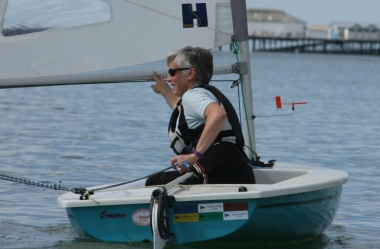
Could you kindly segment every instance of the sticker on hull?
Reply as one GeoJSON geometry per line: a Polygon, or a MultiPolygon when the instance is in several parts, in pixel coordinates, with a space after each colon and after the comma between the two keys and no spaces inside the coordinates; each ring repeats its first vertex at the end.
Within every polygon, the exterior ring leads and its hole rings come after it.
{"type": "Polygon", "coordinates": [[[174,222],[198,222],[199,220],[198,213],[194,213],[192,214],[175,214],[174,217],[174,222]]]}
{"type": "Polygon", "coordinates": [[[224,212],[223,220],[235,220],[248,219],[248,211],[234,211],[230,212],[224,212]]]}
{"type": "Polygon", "coordinates": [[[214,203],[198,204],[182,205],[178,205],[173,207],[174,215],[174,222],[196,222],[219,221],[244,220],[248,219],[248,202],[229,202],[227,203],[214,203]]]}
{"type": "Polygon", "coordinates": [[[194,204],[190,205],[184,205],[176,206],[172,207],[174,208],[173,210],[175,214],[182,214],[197,213],[198,211],[198,205],[194,204]]]}
{"type": "Polygon", "coordinates": [[[199,220],[202,221],[210,221],[223,220],[223,212],[218,212],[214,213],[200,213],[199,216],[199,220]]]}
{"type": "Polygon", "coordinates": [[[198,207],[198,212],[201,213],[218,212],[223,212],[224,210],[224,208],[223,203],[210,203],[206,204],[199,204],[198,207]]]}
{"type": "Polygon", "coordinates": [[[131,216],[131,218],[134,223],[139,226],[149,226],[150,224],[150,210],[148,209],[137,209],[131,216]]]}

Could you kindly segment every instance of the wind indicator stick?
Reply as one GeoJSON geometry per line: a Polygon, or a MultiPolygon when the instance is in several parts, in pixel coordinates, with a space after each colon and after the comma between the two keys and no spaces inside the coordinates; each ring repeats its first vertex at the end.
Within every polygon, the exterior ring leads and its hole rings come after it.
{"type": "Polygon", "coordinates": [[[281,98],[280,96],[276,96],[275,98],[276,102],[276,105],[277,109],[283,108],[282,107],[282,105],[292,105],[292,110],[294,110],[294,106],[300,104],[307,104],[307,102],[299,102],[283,103],[281,102],[281,98]]]}

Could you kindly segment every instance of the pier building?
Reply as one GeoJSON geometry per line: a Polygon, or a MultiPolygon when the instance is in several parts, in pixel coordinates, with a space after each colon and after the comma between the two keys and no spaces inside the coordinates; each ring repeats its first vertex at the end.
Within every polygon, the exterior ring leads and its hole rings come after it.
{"type": "Polygon", "coordinates": [[[247,13],[248,27],[249,35],[255,36],[268,37],[284,37],[301,38],[306,37],[306,32],[307,28],[306,22],[299,19],[288,14],[281,10],[263,9],[247,9],[247,13]]]}

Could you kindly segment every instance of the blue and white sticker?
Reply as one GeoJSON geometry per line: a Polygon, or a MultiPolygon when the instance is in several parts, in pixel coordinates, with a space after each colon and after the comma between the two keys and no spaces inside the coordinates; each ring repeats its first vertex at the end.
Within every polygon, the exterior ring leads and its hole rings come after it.
{"type": "Polygon", "coordinates": [[[248,219],[248,211],[230,211],[228,212],[224,212],[223,215],[223,220],[239,220],[248,219]]]}
{"type": "Polygon", "coordinates": [[[222,203],[208,203],[206,204],[198,204],[198,213],[218,212],[223,212],[224,210],[224,204],[222,203]]]}

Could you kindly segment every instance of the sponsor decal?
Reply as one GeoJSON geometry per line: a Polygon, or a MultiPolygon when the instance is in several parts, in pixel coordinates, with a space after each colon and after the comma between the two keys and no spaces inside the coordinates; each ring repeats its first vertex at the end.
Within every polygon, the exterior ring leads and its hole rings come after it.
{"type": "Polygon", "coordinates": [[[199,221],[212,221],[223,220],[223,212],[217,212],[213,213],[211,212],[209,213],[200,213],[199,216],[199,221]]]}
{"type": "Polygon", "coordinates": [[[224,203],[224,211],[241,211],[248,210],[248,202],[238,202],[234,203],[224,203]]]}
{"type": "Polygon", "coordinates": [[[131,218],[134,223],[139,226],[149,226],[150,224],[150,210],[148,209],[139,209],[132,213],[132,215],[131,218]]]}
{"type": "Polygon", "coordinates": [[[206,3],[197,3],[196,6],[196,10],[197,11],[193,10],[193,5],[191,4],[182,4],[183,27],[184,28],[193,28],[194,26],[194,19],[196,20],[198,28],[199,27],[206,27],[208,26],[208,22],[207,13],[206,3]]]}
{"type": "Polygon", "coordinates": [[[190,205],[183,205],[175,206],[173,211],[175,215],[176,214],[181,214],[192,213],[196,213],[198,212],[198,208],[197,204],[194,204],[190,205]]]}
{"type": "Polygon", "coordinates": [[[226,220],[243,220],[248,219],[248,211],[231,211],[229,212],[224,212],[223,215],[224,213],[223,219],[226,220]]]}
{"type": "Polygon", "coordinates": [[[174,222],[198,222],[199,220],[198,213],[195,213],[191,214],[174,214],[174,222]]]}
{"type": "Polygon", "coordinates": [[[223,212],[223,203],[210,203],[206,204],[199,204],[198,207],[198,212],[200,213],[217,212],[223,212]]]}
{"type": "Polygon", "coordinates": [[[116,218],[125,218],[126,216],[126,214],[124,213],[115,213],[109,214],[105,212],[107,211],[103,211],[100,215],[100,219],[116,218]]]}
{"type": "Polygon", "coordinates": [[[248,202],[228,202],[226,203],[212,203],[198,204],[180,205],[174,206],[174,215],[173,213],[174,222],[202,222],[217,221],[240,220],[248,220],[248,202]]]}

